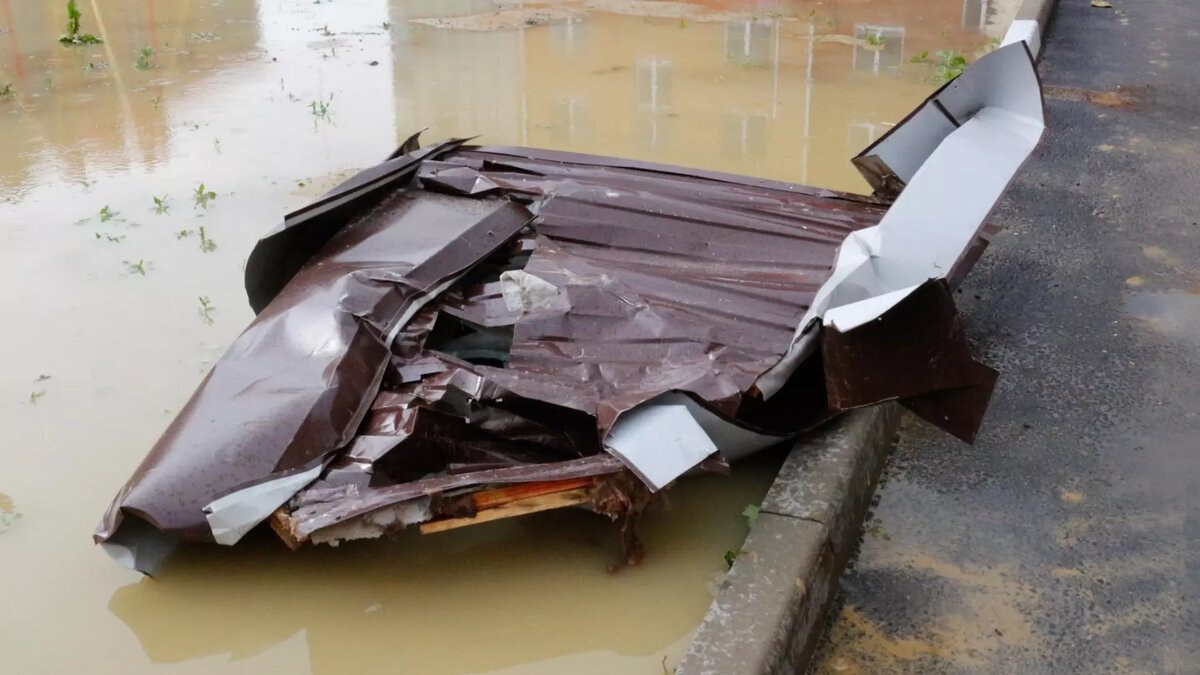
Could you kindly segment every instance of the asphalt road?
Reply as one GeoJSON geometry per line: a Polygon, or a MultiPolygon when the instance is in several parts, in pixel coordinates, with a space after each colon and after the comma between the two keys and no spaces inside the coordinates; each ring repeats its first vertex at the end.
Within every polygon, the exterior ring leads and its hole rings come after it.
{"type": "Polygon", "coordinates": [[[853,567],[848,573],[816,667],[819,672],[1020,673],[1200,673],[1200,140],[1200,3],[1193,0],[1112,0],[1112,9],[1093,8],[1087,0],[1061,0],[1048,32],[1040,73],[1047,88],[1048,133],[998,211],[997,221],[1005,227],[961,289],[959,307],[980,358],[1002,371],[992,406],[976,446],[966,446],[912,419],[906,420],[853,567]]]}

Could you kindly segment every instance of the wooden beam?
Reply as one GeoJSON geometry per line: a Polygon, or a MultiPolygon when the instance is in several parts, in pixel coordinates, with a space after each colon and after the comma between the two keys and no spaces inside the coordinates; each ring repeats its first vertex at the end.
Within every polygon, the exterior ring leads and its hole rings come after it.
{"type": "Polygon", "coordinates": [[[489,509],[520,500],[585,487],[589,487],[594,484],[594,478],[580,478],[563,480],[509,485],[504,487],[476,492],[471,497],[477,511],[489,509]]]}
{"type": "Polygon", "coordinates": [[[296,551],[307,541],[307,537],[296,532],[293,526],[293,522],[287,513],[280,507],[274,511],[268,520],[270,525],[273,530],[287,546],[291,550],[296,551]]]}
{"type": "Polygon", "coordinates": [[[440,519],[427,522],[420,525],[421,534],[429,534],[481,523],[549,510],[574,506],[591,502],[591,485],[572,489],[518,499],[485,510],[481,510],[473,517],[440,519]]]}

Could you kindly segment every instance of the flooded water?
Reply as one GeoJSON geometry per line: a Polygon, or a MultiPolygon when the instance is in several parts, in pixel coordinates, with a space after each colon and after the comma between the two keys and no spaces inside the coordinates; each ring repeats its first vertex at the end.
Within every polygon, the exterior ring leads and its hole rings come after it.
{"type": "Polygon", "coordinates": [[[142,579],[112,563],[88,538],[105,506],[215,359],[251,317],[240,283],[245,256],[261,232],[347,174],[384,158],[407,134],[428,126],[427,138],[479,134],[485,142],[535,145],[650,159],[859,191],[866,187],[846,161],[935,88],[936,65],[911,59],[949,49],[971,55],[1003,32],[1007,11],[988,0],[829,0],[819,3],[710,2],[705,4],[600,2],[541,7],[512,4],[500,15],[485,1],[287,0],[80,0],[82,29],[104,42],[67,48],[56,41],[68,22],[65,3],[0,0],[0,275],[4,357],[0,372],[0,673],[181,673],[660,673],[673,665],[711,598],[710,588],[747,531],[742,508],[761,499],[778,459],[769,457],[737,468],[733,476],[687,480],[646,524],[646,564],[610,574],[618,547],[611,526],[585,513],[553,513],[438,535],[289,553],[268,535],[231,549],[201,548],[178,558],[159,580],[142,579]]]}

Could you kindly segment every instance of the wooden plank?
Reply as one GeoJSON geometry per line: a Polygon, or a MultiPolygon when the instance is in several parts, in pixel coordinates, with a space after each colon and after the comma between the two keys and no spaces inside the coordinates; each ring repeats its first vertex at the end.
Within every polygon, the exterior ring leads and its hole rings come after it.
{"type": "Polygon", "coordinates": [[[477,511],[494,508],[501,505],[524,499],[591,486],[594,482],[593,478],[574,479],[517,484],[494,489],[481,491],[473,494],[472,499],[477,511]]]}
{"type": "Polygon", "coordinates": [[[543,511],[580,505],[591,501],[591,486],[574,489],[520,499],[492,508],[479,511],[474,517],[441,519],[427,522],[420,525],[421,534],[428,534],[543,511]]]}
{"type": "Polygon", "coordinates": [[[292,521],[287,513],[281,507],[273,512],[268,521],[272,529],[280,538],[285,543],[289,549],[294,551],[300,548],[308,539],[294,530],[292,521]]]}

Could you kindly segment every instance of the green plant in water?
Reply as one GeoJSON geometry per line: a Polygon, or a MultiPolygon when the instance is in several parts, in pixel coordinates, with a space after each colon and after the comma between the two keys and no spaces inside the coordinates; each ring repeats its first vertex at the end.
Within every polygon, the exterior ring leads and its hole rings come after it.
{"type": "Polygon", "coordinates": [[[910,59],[910,62],[915,63],[928,63],[929,59],[929,51],[924,51],[918,55],[914,56],[910,59]]]}
{"type": "Polygon", "coordinates": [[[209,203],[217,198],[217,194],[213,191],[207,190],[204,183],[200,183],[194,191],[194,208],[201,208],[208,209],[209,203]]]}
{"type": "Polygon", "coordinates": [[[724,560],[727,566],[727,571],[731,569],[736,559],[741,551],[727,550],[724,555],[724,560]]]}
{"type": "Polygon", "coordinates": [[[11,83],[7,83],[2,87],[0,87],[0,97],[8,96],[13,94],[13,87],[11,83]]]}
{"type": "Polygon", "coordinates": [[[113,219],[118,213],[111,211],[109,206],[105,205],[100,209],[99,214],[99,218],[101,222],[106,222],[113,219]]]}
{"type": "Polygon", "coordinates": [[[936,53],[942,62],[935,64],[935,78],[940,82],[947,82],[957,77],[961,74],[968,64],[966,57],[954,50],[940,50],[936,53]]]}
{"type": "Polygon", "coordinates": [[[134,64],[135,68],[143,71],[152,69],[157,67],[157,64],[153,63],[152,60],[154,54],[154,50],[148,46],[139,50],[138,55],[134,64]]]}
{"type": "Polygon", "coordinates": [[[46,390],[38,390],[31,393],[29,397],[29,403],[33,404],[37,404],[40,399],[46,394],[46,390]]]}
{"type": "Polygon", "coordinates": [[[144,259],[140,259],[135,262],[127,260],[123,261],[127,268],[127,271],[131,274],[137,274],[142,276],[146,276],[146,268],[144,259]]]}
{"type": "Polygon", "coordinates": [[[200,249],[205,253],[210,253],[216,250],[217,247],[216,242],[206,236],[205,228],[204,226],[200,226],[197,233],[199,237],[200,249]]]}
{"type": "Polygon", "coordinates": [[[120,243],[125,237],[125,235],[114,235],[104,234],[97,232],[95,235],[96,240],[103,239],[111,243],[120,243]]]}
{"type": "Polygon", "coordinates": [[[882,47],[886,44],[886,39],[882,35],[878,34],[873,34],[866,37],[866,42],[869,46],[878,47],[882,47]]]}
{"type": "Polygon", "coordinates": [[[211,301],[207,296],[199,296],[199,313],[203,321],[208,325],[212,325],[214,321],[211,314],[215,307],[211,301]]]}
{"type": "Polygon", "coordinates": [[[309,106],[312,113],[315,116],[322,119],[328,119],[330,109],[333,97],[332,93],[327,101],[315,100],[310,102],[309,106]]]}
{"type": "Polygon", "coordinates": [[[59,37],[59,43],[70,46],[99,44],[103,41],[91,34],[85,33],[80,33],[80,28],[82,13],[78,10],[76,0],[68,0],[67,4],[68,20],[66,33],[59,37]]]}
{"type": "Polygon", "coordinates": [[[746,517],[748,526],[753,528],[760,512],[760,507],[751,503],[743,510],[742,515],[746,517]]]}
{"type": "Polygon", "coordinates": [[[179,231],[175,234],[177,240],[181,240],[191,236],[194,233],[193,230],[188,229],[184,229],[179,231]]]}
{"type": "Polygon", "coordinates": [[[154,210],[156,214],[162,215],[168,213],[169,209],[169,195],[164,194],[161,198],[156,196],[152,197],[154,204],[153,210],[154,210]]]}

